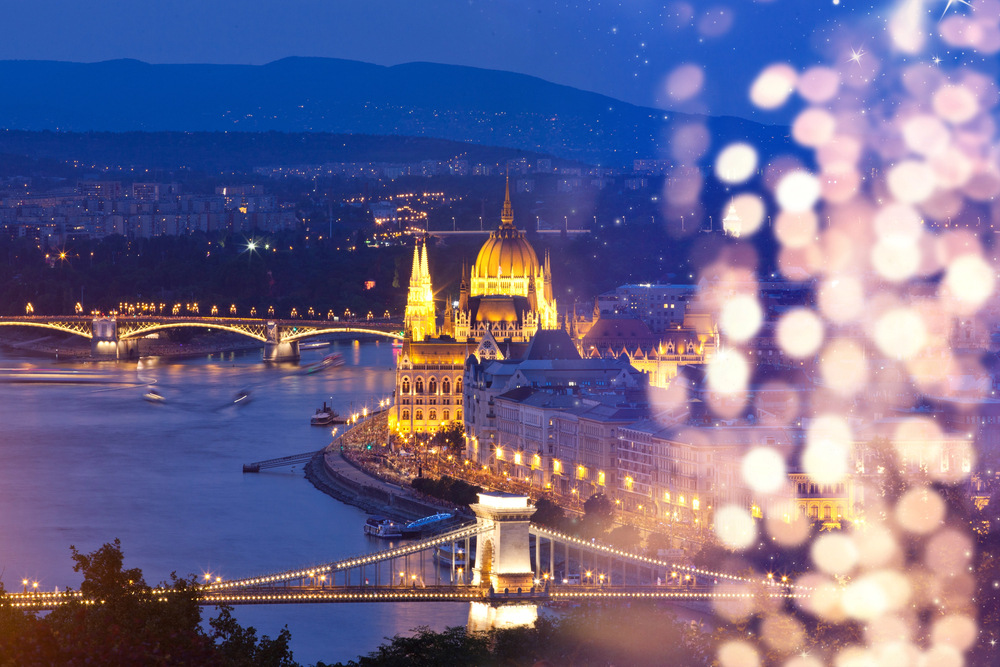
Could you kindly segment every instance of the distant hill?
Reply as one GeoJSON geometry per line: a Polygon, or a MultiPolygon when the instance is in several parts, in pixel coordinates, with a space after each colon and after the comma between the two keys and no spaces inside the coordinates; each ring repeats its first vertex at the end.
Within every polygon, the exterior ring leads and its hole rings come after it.
{"type": "Polygon", "coordinates": [[[555,84],[521,74],[439,64],[413,63],[387,67],[340,59],[290,58],[259,66],[233,65],[152,65],[131,59],[87,64],[49,61],[0,61],[0,127],[16,130],[139,132],[178,131],[201,132],[310,132],[427,137],[531,151],[594,164],[627,165],[635,158],[665,157],[671,123],[694,120],[707,122],[712,137],[719,142],[740,138],[750,140],[769,154],[786,147],[787,128],[765,126],[737,118],[696,118],[632,105],[601,95],[555,84]]]}

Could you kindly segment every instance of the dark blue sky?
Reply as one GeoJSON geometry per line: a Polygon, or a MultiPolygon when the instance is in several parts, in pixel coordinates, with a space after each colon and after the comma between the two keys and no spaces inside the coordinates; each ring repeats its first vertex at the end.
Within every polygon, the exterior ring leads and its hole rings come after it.
{"type": "MultiPolygon", "coordinates": [[[[289,56],[338,57],[388,65],[419,60],[515,71],[634,102],[716,113],[750,114],[745,93],[756,71],[779,59],[801,67],[839,56],[848,40],[863,48],[866,36],[883,31],[886,0],[700,0],[559,2],[555,0],[243,0],[34,0],[6,5],[0,59],[49,59],[87,62],[126,57],[153,63],[229,63],[260,64],[289,56]],[[703,93],[683,103],[661,99],[667,75],[683,62],[705,67],[703,93]],[[842,24],[852,26],[845,38],[842,24]]],[[[928,0],[929,11],[941,11],[946,0],[928,0]]]]}

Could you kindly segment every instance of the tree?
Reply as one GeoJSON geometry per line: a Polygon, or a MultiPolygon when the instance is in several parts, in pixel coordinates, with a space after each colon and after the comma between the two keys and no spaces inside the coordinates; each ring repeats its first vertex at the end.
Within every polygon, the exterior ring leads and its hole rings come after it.
{"type": "Polygon", "coordinates": [[[608,536],[608,541],[615,546],[619,548],[633,553],[637,552],[641,542],[641,535],[639,529],[633,525],[623,525],[613,529],[608,536]]]}
{"type": "Polygon", "coordinates": [[[434,435],[432,439],[433,444],[454,455],[459,455],[464,451],[465,443],[464,436],[465,434],[462,422],[452,421],[440,427],[434,435]]]}
{"type": "Polygon", "coordinates": [[[531,519],[533,523],[559,530],[563,530],[566,519],[565,513],[563,509],[555,503],[547,498],[542,497],[535,501],[536,510],[531,519]]]}
{"type": "Polygon", "coordinates": [[[85,600],[71,599],[43,617],[13,609],[5,598],[0,595],[0,666],[104,664],[112,665],[197,665],[291,667],[295,664],[288,646],[289,635],[286,629],[274,640],[264,637],[258,640],[254,629],[239,626],[226,608],[210,623],[215,633],[208,635],[201,625],[200,590],[194,576],[179,578],[173,573],[168,583],[155,590],[146,583],[139,568],[125,569],[120,541],[116,540],[86,555],[71,547],[74,569],[84,575],[80,590],[85,600]]]}
{"type": "Polygon", "coordinates": [[[584,517],[582,522],[581,531],[585,536],[596,537],[604,535],[610,528],[613,523],[614,505],[603,493],[596,493],[587,499],[584,504],[584,517]]]}

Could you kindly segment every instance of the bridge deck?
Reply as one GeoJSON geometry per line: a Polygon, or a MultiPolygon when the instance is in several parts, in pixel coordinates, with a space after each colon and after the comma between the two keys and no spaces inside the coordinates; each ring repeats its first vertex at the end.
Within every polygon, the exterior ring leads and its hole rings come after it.
{"type": "MultiPolygon", "coordinates": [[[[233,605],[357,603],[372,602],[462,602],[481,601],[497,605],[523,603],[573,602],[578,603],[624,600],[697,601],[754,597],[755,593],[714,586],[679,587],[673,586],[623,586],[551,585],[549,590],[526,591],[522,593],[492,593],[479,587],[467,585],[397,586],[367,586],[294,586],[247,588],[233,592],[204,591],[198,603],[204,606],[233,605]]],[[[42,611],[50,610],[72,601],[94,604],[76,592],[59,594],[14,593],[7,596],[13,607],[42,611]]],[[[790,592],[783,587],[760,593],[769,598],[797,598],[805,595],[790,592]]]]}

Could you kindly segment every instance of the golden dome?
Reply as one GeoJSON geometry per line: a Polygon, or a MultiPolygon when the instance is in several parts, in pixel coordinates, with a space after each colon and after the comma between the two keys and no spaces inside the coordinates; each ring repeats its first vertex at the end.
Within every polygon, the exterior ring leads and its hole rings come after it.
{"type": "Polygon", "coordinates": [[[523,232],[513,225],[513,216],[509,193],[509,181],[501,217],[501,223],[498,229],[492,232],[489,238],[481,248],[476,261],[476,274],[480,277],[523,277],[536,275],[539,267],[538,258],[532,246],[526,239],[523,232]]]}
{"type": "Polygon", "coordinates": [[[536,275],[539,265],[537,257],[531,245],[525,238],[523,233],[512,226],[508,228],[501,226],[501,228],[493,232],[481,249],[476,260],[476,274],[481,277],[519,277],[536,275]]]}

